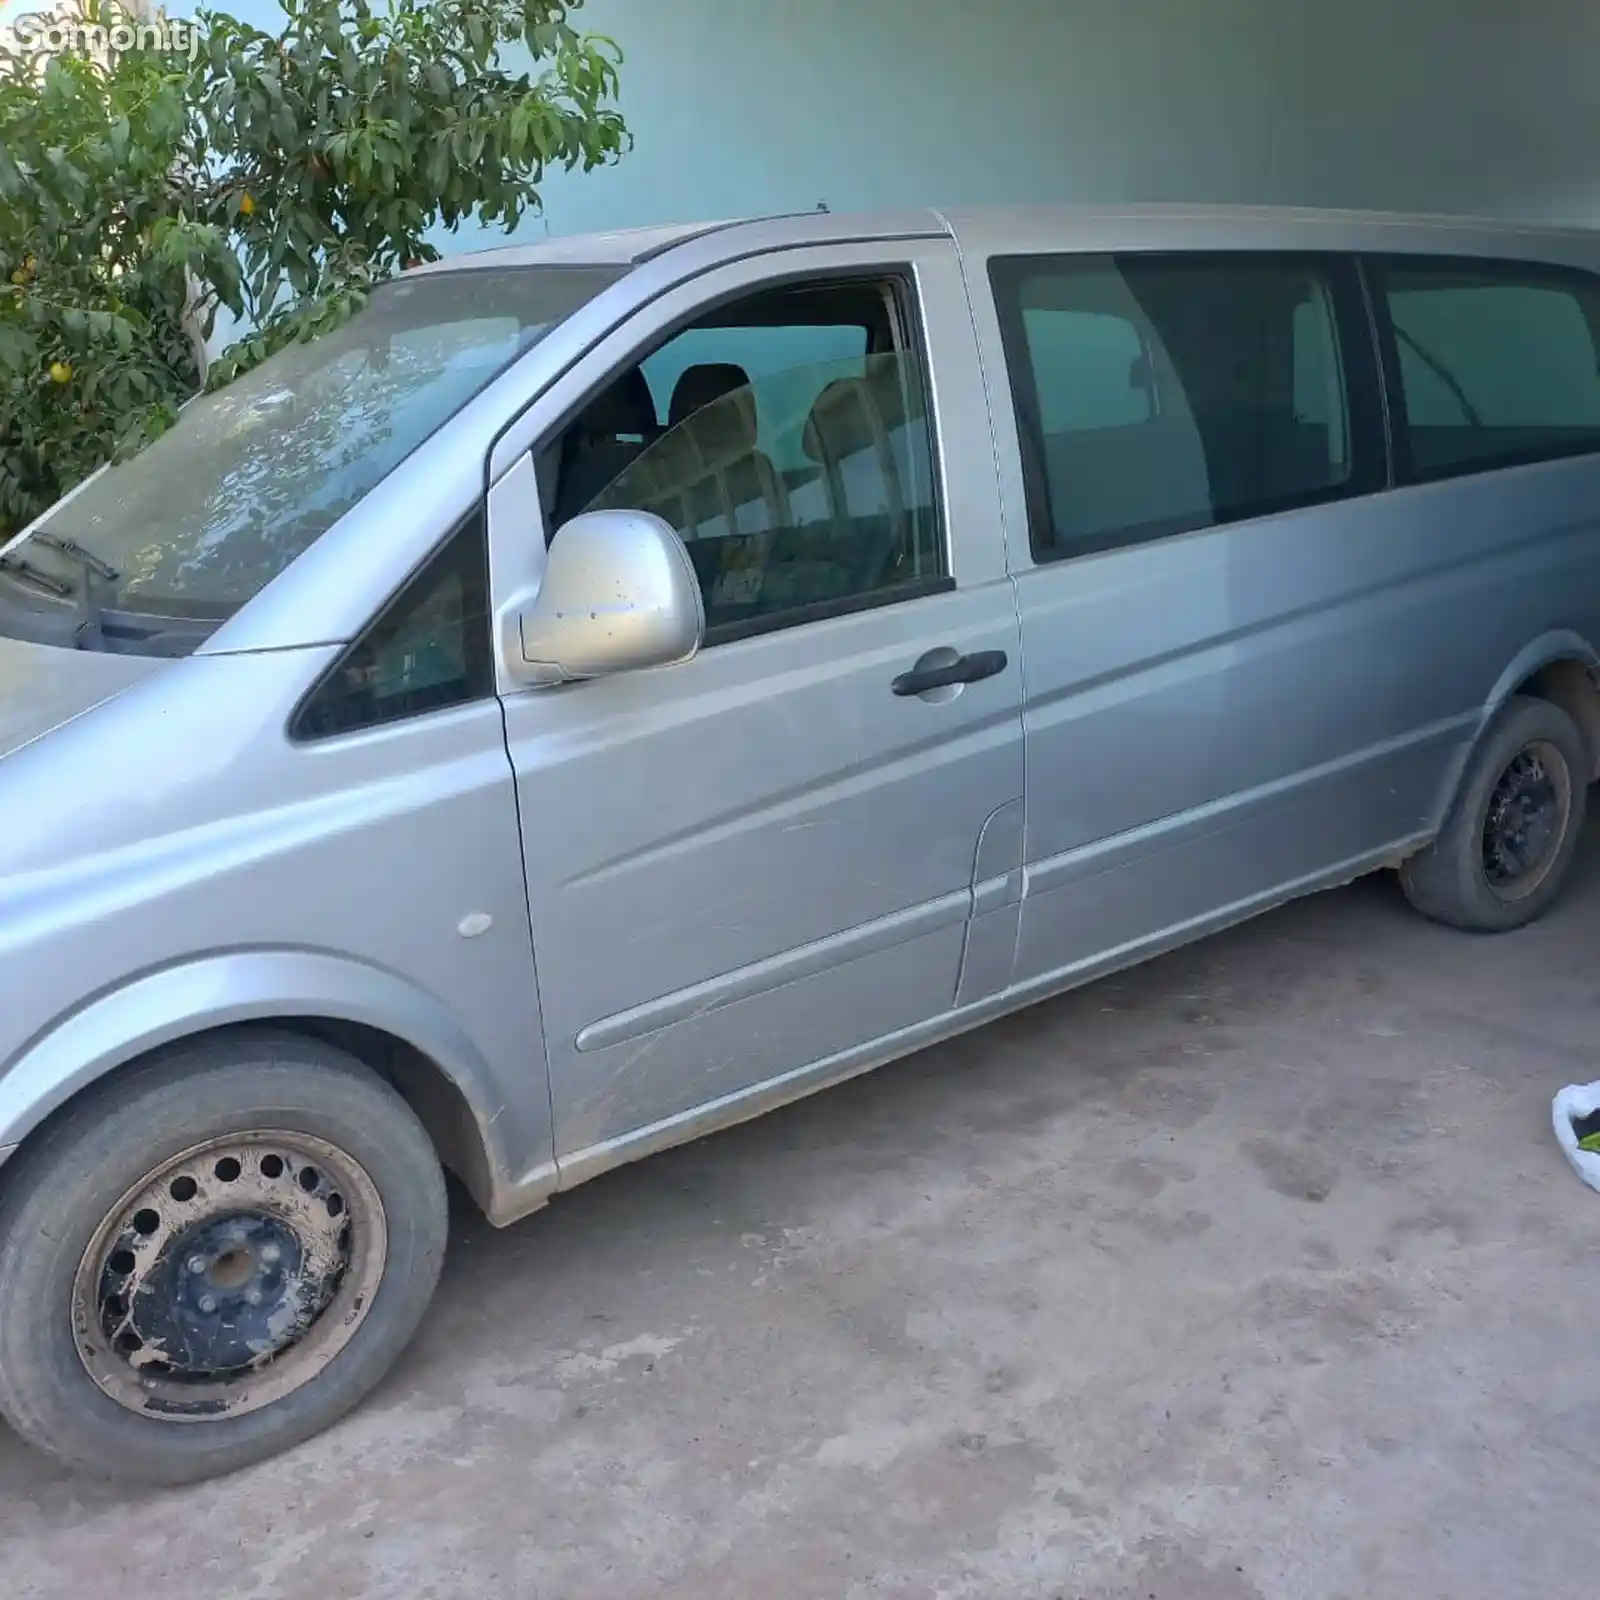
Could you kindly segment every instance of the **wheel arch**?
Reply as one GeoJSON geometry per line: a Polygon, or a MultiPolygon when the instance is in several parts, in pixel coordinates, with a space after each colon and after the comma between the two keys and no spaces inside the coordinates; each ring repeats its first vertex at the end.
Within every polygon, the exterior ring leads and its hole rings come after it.
{"type": "Polygon", "coordinates": [[[1553,630],[1530,642],[1503,670],[1484,702],[1472,734],[1453,760],[1435,808],[1434,827],[1442,827],[1472,760],[1502,710],[1514,698],[1524,694],[1551,701],[1569,714],[1584,735],[1591,758],[1590,781],[1600,781],[1600,650],[1576,630],[1553,630]]]}
{"type": "Polygon", "coordinates": [[[1591,782],[1600,781],[1600,669],[1594,660],[1568,656],[1548,663],[1519,683],[1513,692],[1545,699],[1558,706],[1570,716],[1584,738],[1590,760],[1588,777],[1591,782]]]}
{"type": "Polygon", "coordinates": [[[343,1048],[385,1078],[408,1102],[426,1129],[443,1164],[459,1177],[482,1209],[498,1221],[511,1209],[508,1198],[515,1191],[517,1214],[533,1209],[526,1167],[548,1164],[548,1121],[514,1116],[491,1066],[448,1010],[432,996],[400,976],[343,957],[300,951],[260,950],[228,953],[147,973],[91,1001],[35,1037],[0,1075],[0,1151],[21,1145],[86,1089],[176,1043],[254,1025],[295,1031],[343,1048]],[[543,1140],[527,1125],[534,1119],[543,1131],[543,1140]]]}

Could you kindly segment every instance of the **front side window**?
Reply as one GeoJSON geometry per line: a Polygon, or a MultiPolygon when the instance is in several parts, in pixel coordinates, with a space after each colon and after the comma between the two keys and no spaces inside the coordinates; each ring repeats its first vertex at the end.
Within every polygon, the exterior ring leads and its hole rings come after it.
{"type": "Polygon", "coordinates": [[[675,335],[593,398],[547,455],[547,525],[553,530],[585,510],[640,509],[662,516],[684,538],[702,586],[709,643],[908,598],[950,585],[933,479],[933,447],[921,365],[909,328],[907,287],[895,281],[861,281],[771,289],[730,305],[675,335]]]}
{"type": "Polygon", "coordinates": [[[612,268],[477,268],[407,277],[378,289],[363,312],[313,343],[293,345],[228,387],[190,403],[171,430],[134,458],[108,469],[57,508],[0,565],[0,616],[15,613],[46,639],[54,617],[68,636],[92,622],[100,648],[137,650],[146,640],[195,644],[264,587],[518,356],[619,276],[612,268]]]}
{"type": "Polygon", "coordinates": [[[1354,491],[1350,412],[1332,276],[1326,266],[1296,258],[1129,256],[1015,258],[994,262],[993,271],[1013,389],[1034,492],[1034,550],[1039,559],[1063,558],[1310,504],[1354,491]]]}
{"type": "Polygon", "coordinates": [[[1517,263],[1411,261],[1395,258],[1376,266],[1381,301],[1390,321],[1403,410],[1401,430],[1414,477],[1421,480],[1600,450],[1600,357],[1595,340],[1600,324],[1600,280],[1586,274],[1517,263]]]}

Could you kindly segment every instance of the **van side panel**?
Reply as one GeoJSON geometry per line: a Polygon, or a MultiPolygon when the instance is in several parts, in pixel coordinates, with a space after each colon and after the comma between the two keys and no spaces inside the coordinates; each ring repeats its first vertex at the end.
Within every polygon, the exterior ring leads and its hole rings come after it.
{"type": "MultiPolygon", "coordinates": [[[[1018,375],[981,262],[967,262],[979,329],[992,330],[990,388],[1010,528],[1023,630],[1026,682],[1027,807],[1025,892],[1014,981],[1022,984],[1174,937],[1407,854],[1437,831],[1465,757],[1491,713],[1508,667],[1544,637],[1600,641],[1600,457],[1580,456],[1399,489],[1377,486],[1352,498],[1040,562],[1026,535],[1042,513],[1022,464],[1041,436],[1013,408],[1018,375]]],[[[1379,400],[1374,374],[1345,371],[1353,411],[1379,400]]],[[[1056,494],[1071,493],[1072,477],[1054,462],[1056,494]]]]}
{"type": "Polygon", "coordinates": [[[1023,981],[1313,877],[1415,845],[1438,828],[1461,757],[1476,738],[1506,667],[1534,640],[1561,624],[1589,642],[1600,637],[1600,461],[1583,459],[1405,490],[1019,575],[1028,681],[1028,869],[1016,979],[1023,981]]]}

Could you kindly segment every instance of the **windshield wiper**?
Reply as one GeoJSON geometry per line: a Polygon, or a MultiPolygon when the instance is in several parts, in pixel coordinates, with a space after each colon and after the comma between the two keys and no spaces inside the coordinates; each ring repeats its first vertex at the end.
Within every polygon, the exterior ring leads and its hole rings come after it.
{"type": "Polygon", "coordinates": [[[22,557],[14,555],[0,556],[0,568],[14,575],[17,580],[24,582],[55,598],[70,599],[74,590],[70,584],[40,569],[22,557]]]}
{"type": "Polygon", "coordinates": [[[121,575],[119,570],[72,539],[40,531],[32,535],[33,541],[60,552],[76,560],[106,581],[116,581],[121,575]]]}
{"type": "Polygon", "coordinates": [[[73,636],[74,647],[81,650],[105,649],[105,640],[101,623],[102,601],[95,588],[95,578],[111,584],[121,577],[118,569],[71,538],[40,530],[31,536],[33,543],[59,553],[78,564],[82,573],[81,589],[44,571],[21,556],[0,558],[19,578],[60,599],[78,598],[79,620],[73,636]]]}

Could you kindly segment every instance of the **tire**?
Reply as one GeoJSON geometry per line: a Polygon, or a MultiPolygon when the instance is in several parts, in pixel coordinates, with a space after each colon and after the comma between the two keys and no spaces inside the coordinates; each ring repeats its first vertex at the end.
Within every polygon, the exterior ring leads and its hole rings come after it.
{"type": "Polygon", "coordinates": [[[299,1035],[240,1029],[179,1046],[86,1091],[0,1171],[0,1409],[20,1436],[74,1470],[138,1484],[173,1485],[224,1475],[292,1447],[327,1428],[370,1392],[409,1342],[433,1295],[446,1246],[447,1206],[443,1177],[428,1135],[401,1097],[353,1056],[299,1035]]]}
{"type": "Polygon", "coordinates": [[[1528,696],[1510,700],[1471,758],[1446,824],[1433,844],[1401,865],[1400,880],[1410,903],[1428,918],[1465,931],[1488,933],[1511,931],[1538,919],[1559,896],[1569,873],[1583,827],[1591,760],[1583,735],[1570,717],[1555,704],[1528,696]],[[1493,827],[1503,794],[1502,780],[1515,784],[1513,766],[1542,775],[1532,786],[1540,793],[1550,790],[1553,813],[1543,809],[1530,837],[1543,841],[1519,876],[1500,877],[1506,862],[1519,859],[1496,850],[1491,840],[1506,835],[1493,827]]]}

